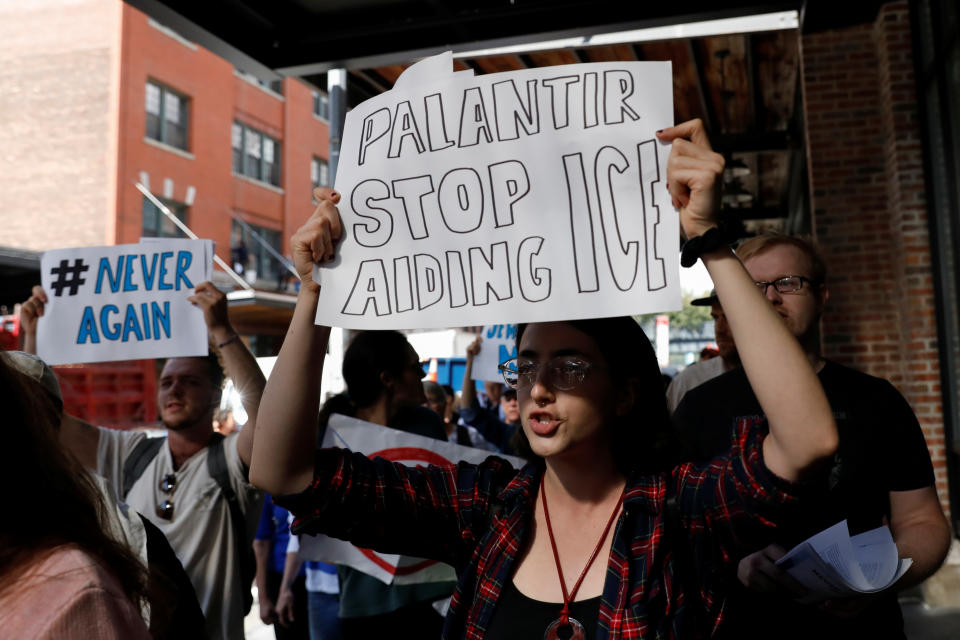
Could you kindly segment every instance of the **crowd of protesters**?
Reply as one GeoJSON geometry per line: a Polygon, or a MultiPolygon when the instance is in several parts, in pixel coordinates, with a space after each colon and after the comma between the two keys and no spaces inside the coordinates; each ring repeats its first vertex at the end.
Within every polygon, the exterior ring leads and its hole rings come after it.
{"type": "MultiPolygon", "coordinates": [[[[895,591],[804,606],[794,601],[803,589],[774,564],[789,546],[844,518],[853,534],[888,523],[901,555],[914,560],[897,589],[917,584],[939,568],[950,542],[922,432],[908,405],[890,384],[829,362],[820,355],[818,325],[829,296],[826,264],[811,241],[783,236],[760,236],[732,251],[716,232],[722,157],[712,151],[701,123],[693,120],[657,134],[672,145],[666,177],[682,229],[716,284],[711,296],[695,302],[711,306],[717,334],[717,357],[688,369],[666,391],[650,343],[631,317],[521,324],[517,331],[517,356],[500,365],[504,381],[488,381],[479,394],[471,371],[483,340],[470,344],[460,398],[448,387],[425,382],[420,357],[400,332],[358,332],[343,356],[345,392],[320,403],[320,379],[330,328],[314,325],[318,288],[311,278],[314,265],[333,261],[341,231],[335,190],[318,188],[318,208],[291,241],[301,283],[291,324],[269,381],[230,323],[225,296],[210,283],[199,284],[189,300],[203,310],[212,349],[207,358],[172,358],[163,365],[157,397],[165,438],[101,428],[64,413],[55,374],[30,353],[11,352],[0,359],[0,392],[11,414],[1,467],[13,504],[0,529],[0,629],[17,638],[241,638],[256,583],[260,618],[282,638],[491,638],[904,638],[895,591]],[[416,468],[318,445],[332,413],[491,453],[483,463],[416,468]],[[454,567],[458,580],[389,585],[354,568],[301,560],[297,550],[305,534],[326,534],[383,552],[440,560],[454,567]],[[248,419],[240,430],[219,409],[225,375],[239,391],[248,419]],[[514,468],[500,453],[526,458],[523,468],[514,468]]],[[[21,310],[25,352],[33,352],[47,297],[38,286],[21,310]]]]}

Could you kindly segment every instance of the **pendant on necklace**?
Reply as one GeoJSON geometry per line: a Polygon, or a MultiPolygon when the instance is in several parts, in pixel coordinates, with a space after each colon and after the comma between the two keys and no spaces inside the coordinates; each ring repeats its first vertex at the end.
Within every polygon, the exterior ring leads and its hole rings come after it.
{"type": "Polygon", "coordinates": [[[562,620],[559,618],[552,622],[547,628],[544,635],[544,640],[586,640],[585,630],[581,623],[573,617],[568,617],[568,624],[563,624],[562,620]]]}

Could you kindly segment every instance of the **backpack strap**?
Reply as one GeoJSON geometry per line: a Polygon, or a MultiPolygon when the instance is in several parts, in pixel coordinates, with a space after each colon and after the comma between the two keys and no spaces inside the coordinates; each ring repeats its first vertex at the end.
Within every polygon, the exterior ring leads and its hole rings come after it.
{"type": "Polygon", "coordinates": [[[244,543],[246,536],[245,518],[238,499],[231,483],[224,452],[224,435],[215,432],[208,447],[207,465],[209,474],[216,482],[228,503],[231,516],[232,526],[238,542],[244,543]]]}
{"type": "Polygon", "coordinates": [[[231,483],[224,450],[224,435],[215,432],[208,446],[207,463],[209,475],[215,480],[228,503],[230,516],[241,572],[241,584],[243,588],[244,611],[249,612],[252,601],[249,588],[253,581],[255,570],[255,564],[251,561],[252,553],[247,538],[244,513],[231,483]]]}
{"type": "Polygon", "coordinates": [[[122,472],[122,491],[120,499],[125,501],[134,484],[142,475],[146,468],[156,456],[161,448],[166,442],[166,437],[154,438],[147,437],[139,441],[124,462],[122,472]]]}

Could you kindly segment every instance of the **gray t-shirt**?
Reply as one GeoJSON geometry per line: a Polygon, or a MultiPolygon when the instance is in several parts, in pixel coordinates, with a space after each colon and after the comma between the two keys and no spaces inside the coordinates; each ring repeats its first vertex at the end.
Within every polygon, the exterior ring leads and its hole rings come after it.
{"type": "MultiPolygon", "coordinates": [[[[190,457],[175,473],[169,446],[164,445],[125,497],[130,507],[144,515],[165,534],[191,581],[206,619],[206,633],[211,639],[240,639],[244,637],[241,577],[228,503],[214,478],[208,473],[207,448],[190,457]],[[156,515],[156,507],[167,498],[174,503],[172,520],[166,520],[156,515]],[[176,476],[176,487],[170,495],[160,489],[162,478],[171,473],[176,476]]],[[[147,435],[101,428],[98,449],[98,472],[110,483],[117,495],[122,491],[122,471],[124,462],[135,447],[147,435]]],[[[248,483],[237,448],[238,432],[226,437],[223,443],[225,456],[231,482],[245,516],[249,543],[254,537],[263,503],[263,494],[248,483]]]]}

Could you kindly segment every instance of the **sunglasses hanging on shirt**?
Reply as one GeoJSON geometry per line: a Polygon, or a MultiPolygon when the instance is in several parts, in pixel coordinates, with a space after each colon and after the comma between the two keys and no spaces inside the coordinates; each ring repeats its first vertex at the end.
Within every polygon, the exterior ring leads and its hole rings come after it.
{"type": "Polygon", "coordinates": [[[169,496],[157,505],[156,510],[157,517],[167,520],[172,520],[174,508],[174,504],[172,501],[172,497],[177,485],[177,479],[175,474],[171,473],[165,475],[162,479],[159,485],[159,489],[169,496]]]}

